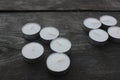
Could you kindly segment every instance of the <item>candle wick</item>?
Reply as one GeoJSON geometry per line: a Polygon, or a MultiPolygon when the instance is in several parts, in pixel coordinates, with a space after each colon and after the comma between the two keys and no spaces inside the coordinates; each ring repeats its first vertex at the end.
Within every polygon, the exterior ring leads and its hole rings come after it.
{"type": "Polygon", "coordinates": [[[101,35],[95,32],[94,33],[95,35],[99,36],[101,35]]]}
{"type": "Polygon", "coordinates": [[[31,26],[31,30],[32,30],[34,26],[31,26]]]}
{"type": "Polygon", "coordinates": [[[55,36],[55,34],[51,33],[48,34],[55,36]]]}
{"type": "Polygon", "coordinates": [[[105,22],[109,22],[109,20],[104,20],[105,22]]]}
{"type": "Polygon", "coordinates": [[[31,50],[34,51],[34,49],[31,50]]]}
{"type": "Polygon", "coordinates": [[[63,60],[65,59],[62,58],[58,59],[58,62],[63,62],[63,60]]]}
{"type": "Polygon", "coordinates": [[[120,31],[118,30],[117,29],[117,34],[120,34],[120,31]]]}
{"type": "Polygon", "coordinates": [[[32,51],[35,51],[35,48],[33,46],[32,51]]]}
{"type": "Polygon", "coordinates": [[[62,45],[58,40],[57,43],[61,46],[62,45]]]}
{"type": "Polygon", "coordinates": [[[95,22],[93,24],[95,25],[99,23],[95,22]]]}

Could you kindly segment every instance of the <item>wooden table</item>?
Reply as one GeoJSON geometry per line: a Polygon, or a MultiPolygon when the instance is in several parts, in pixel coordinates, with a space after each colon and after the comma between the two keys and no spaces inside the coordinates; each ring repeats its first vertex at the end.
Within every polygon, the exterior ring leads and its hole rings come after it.
{"type": "Polygon", "coordinates": [[[0,0],[0,80],[120,80],[120,44],[116,44],[111,42],[105,46],[103,47],[95,47],[90,44],[89,43],[87,34],[84,32],[82,28],[83,24],[83,20],[88,17],[95,17],[99,19],[99,17],[106,14],[110,15],[115,16],[118,20],[119,21],[117,25],[120,26],[120,0],[66,0],[10,0],[0,0]],[[48,26],[53,26],[57,27],[60,31],[60,36],[66,37],[70,39],[73,45],[72,47],[71,56],[72,61],[71,66],[69,73],[63,76],[56,76],[56,77],[48,73],[45,63],[47,56],[51,54],[53,52],[49,49],[49,45],[44,45],[46,50],[45,51],[45,57],[43,61],[37,64],[29,64],[24,61],[22,56],[21,53],[21,49],[28,41],[25,40],[22,35],[21,31],[21,27],[28,22],[35,22],[39,23],[43,26],[41,27],[48,26]]]}

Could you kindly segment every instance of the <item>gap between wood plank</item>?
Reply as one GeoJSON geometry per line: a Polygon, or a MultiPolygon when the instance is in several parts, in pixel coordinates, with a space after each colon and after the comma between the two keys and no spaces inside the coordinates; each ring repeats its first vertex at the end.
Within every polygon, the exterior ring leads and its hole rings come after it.
{"type": "Polygon", "coordinates": [[[22,12],[120,12],[120,10],[0,10],[1,13],[4,12],[2,13],[7,12],[11,13],[22,12]]]}

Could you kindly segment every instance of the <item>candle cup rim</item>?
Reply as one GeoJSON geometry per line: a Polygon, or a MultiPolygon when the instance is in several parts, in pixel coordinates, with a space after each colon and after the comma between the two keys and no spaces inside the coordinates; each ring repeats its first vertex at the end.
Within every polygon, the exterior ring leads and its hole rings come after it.
{"type": "Polygon", "coordinates": [[[24,24],[21,30],[23,34],[31,36],[36,34],[39,33],[40,29],[41,31],[41,25],[37,23],[31,23],[33,22],[24,24]],[[37,32],[30,34],[26,33],[23,31],[26,26],[29,25],[32,24],[39,26],[39,30],[37,32]]]}
{"type": "Polygon", "coordinates": [[[120,28],[119,26],[112,26],[110,27],[109,27],[107,31],[110,37],[117,39],[120,39],[120,38],[115,37],[110,34],[109,30],[112,28],[120,28]]]}
{"type": "Polygon", "coordinates": [[[89,35],[89,37],[93,40],[97,42],[104,42],[108,40],[109,39],[109,35],[108,34],[105,30],[101,29],[94,29],[92,30],[90,30],[89,35]],[[92,31],[96,31],[95,30],[99,30],[104,32],[106,36],[107,36],[105,40],[100,41],[99,39],[99,41],[90,37],[92,36],[90,35],[92,31]]]}
{"type": "Polygon", "coordinates": [[[102,24],[99,20],[99,19],[93,17],[89,17],[85,19],[84,18],[83,24],[86,28],[91,29],[97,29],[101,27],[102,25],[102,24]],[[91,19],[95,20],[99,22],[99,26],[98,26],[94,28],[89,27],[91,26],[86,25],[85,21],[86,23],[86,20],[88,20],[91,19]]]}
{"type": "Polygon", "coordinates": [[[38,58],[42,56],[44,53],[44,46],[41,44],[37,42],[31,42],[23,46],[22,51],[22,56],[27,59],[33,60],[38,58]],[[33,58],[27,57],[24,55],[23,50],[27,45],[34,44],[32,43],[39,44],[43,49],[41,50],[43,50],[39,56],[33,58]]]}
{"type": "Polygon", "coordinates": [[[64,53],[68,51],[72,48],[72,44],[70,40],[67,38],[61,37],[59,37],[55,39],[50,42],[50,48],[54,51],[60,53],[64,53]],[[70,48],[68,50],[62,51],[58,51],[53,49],[52,46],[53,42],[57,40],[58,39],[63,39],[67,40],[70,44],[70,48]]]}
{"type": "Polygon", "coordinates": [[[100,17],[100,21],[103,25],[108,26],[113,26],[117,24],[118,22],[116,18],[110,15],[104,15],[100,17]],[[113,24],[107,24],[102,21],[102,18],[105,17],[107,17],[105,16],[110,17],[115,20],[115,23],[113,24]]]}
{"type": "Polygon", "coordinates": [[[55,27],[50,26],[42,28],[40,32],[39,33],[40,37],[45,40],[54,40],[55,39],[60,35],[60,33],[58,29],[55,27]],[[56,37],[56,38],[52,39],[46,39],[42,37],[44,36],[41,36],[41,32],[45,29],[47,28],[51,28],[55,29],[58,33],[56,37]]]}
{"type": "Polygon", "coordinates": [[[50,54],[47,59],[46,62],[47,67],[50,71],[60,73],[58,72],[63,72],[67,70],[70,66],[71,62],[71,60],[68,55],[64,54],[65,53],[61,53],[53,52],[55,53],[50,54]],[[68,67],[65,68],[67,69],[60,70],[62,71],[54,70],[50,69],[48,66],[47,62],[50,56],[51,58],[52,55],[56,55],[54,54],[60,54],[64,55],[69,59],[69,63],[68,67]]]}

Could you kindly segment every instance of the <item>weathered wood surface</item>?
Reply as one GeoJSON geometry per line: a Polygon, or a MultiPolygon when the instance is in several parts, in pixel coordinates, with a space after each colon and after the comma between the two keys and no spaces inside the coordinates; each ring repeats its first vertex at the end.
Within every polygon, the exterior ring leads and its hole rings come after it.
{"type": "MultiPolygon", "coordinates": [[[[39,13],[0,13],[0,80],[120,80],[120,75],[119,77],[120,71],[120,45],[118,44],[114,44],[110,42],[109,44],[104,47],[100,48],[90,45],[88,40],[87,35],[83,30],[82,27],[82,23],[85,18],[90,17],[95,17],[100,18],[98,17],[104,14],[114,15],[112,16],[114,16],[120,21],[120,12],[112,12],[108,13],[104,12],[103,13],[99,12],[93,12],[95,13],[90,12],[66,13],[68,12],[56,13],[52,12],[48,13],[40,12],[42,13],[37,12],[39,13]],[[21,49],[28,41],[25,40],[22,36],[21,31],[21,27],[28,22],[35,22],[39,23],[43,26],[41,27],[48,26],[53,26],[57,27],[60,31],[60,35],[66,37],[70,39],[73,45],[72,47],[71,58],[72,59],[71,68],[68,74],[65,75],[60,77],[55,77],[49,74],[47,71],[45,63],[47,56],[52,53],[52,52],[47,45],[44,45],[46,50],[45,51],[45,57],[43,61],[37,64],[29,64],[24,61],[22,56],[21,55],[21,49]]],[[[119,21],[118,25],[120,25],[119,21]]]]}
{"type": "Polygon", "coordinates": [[[0,10],[120,10],[120,0],[0,0],[0,10]]]}

